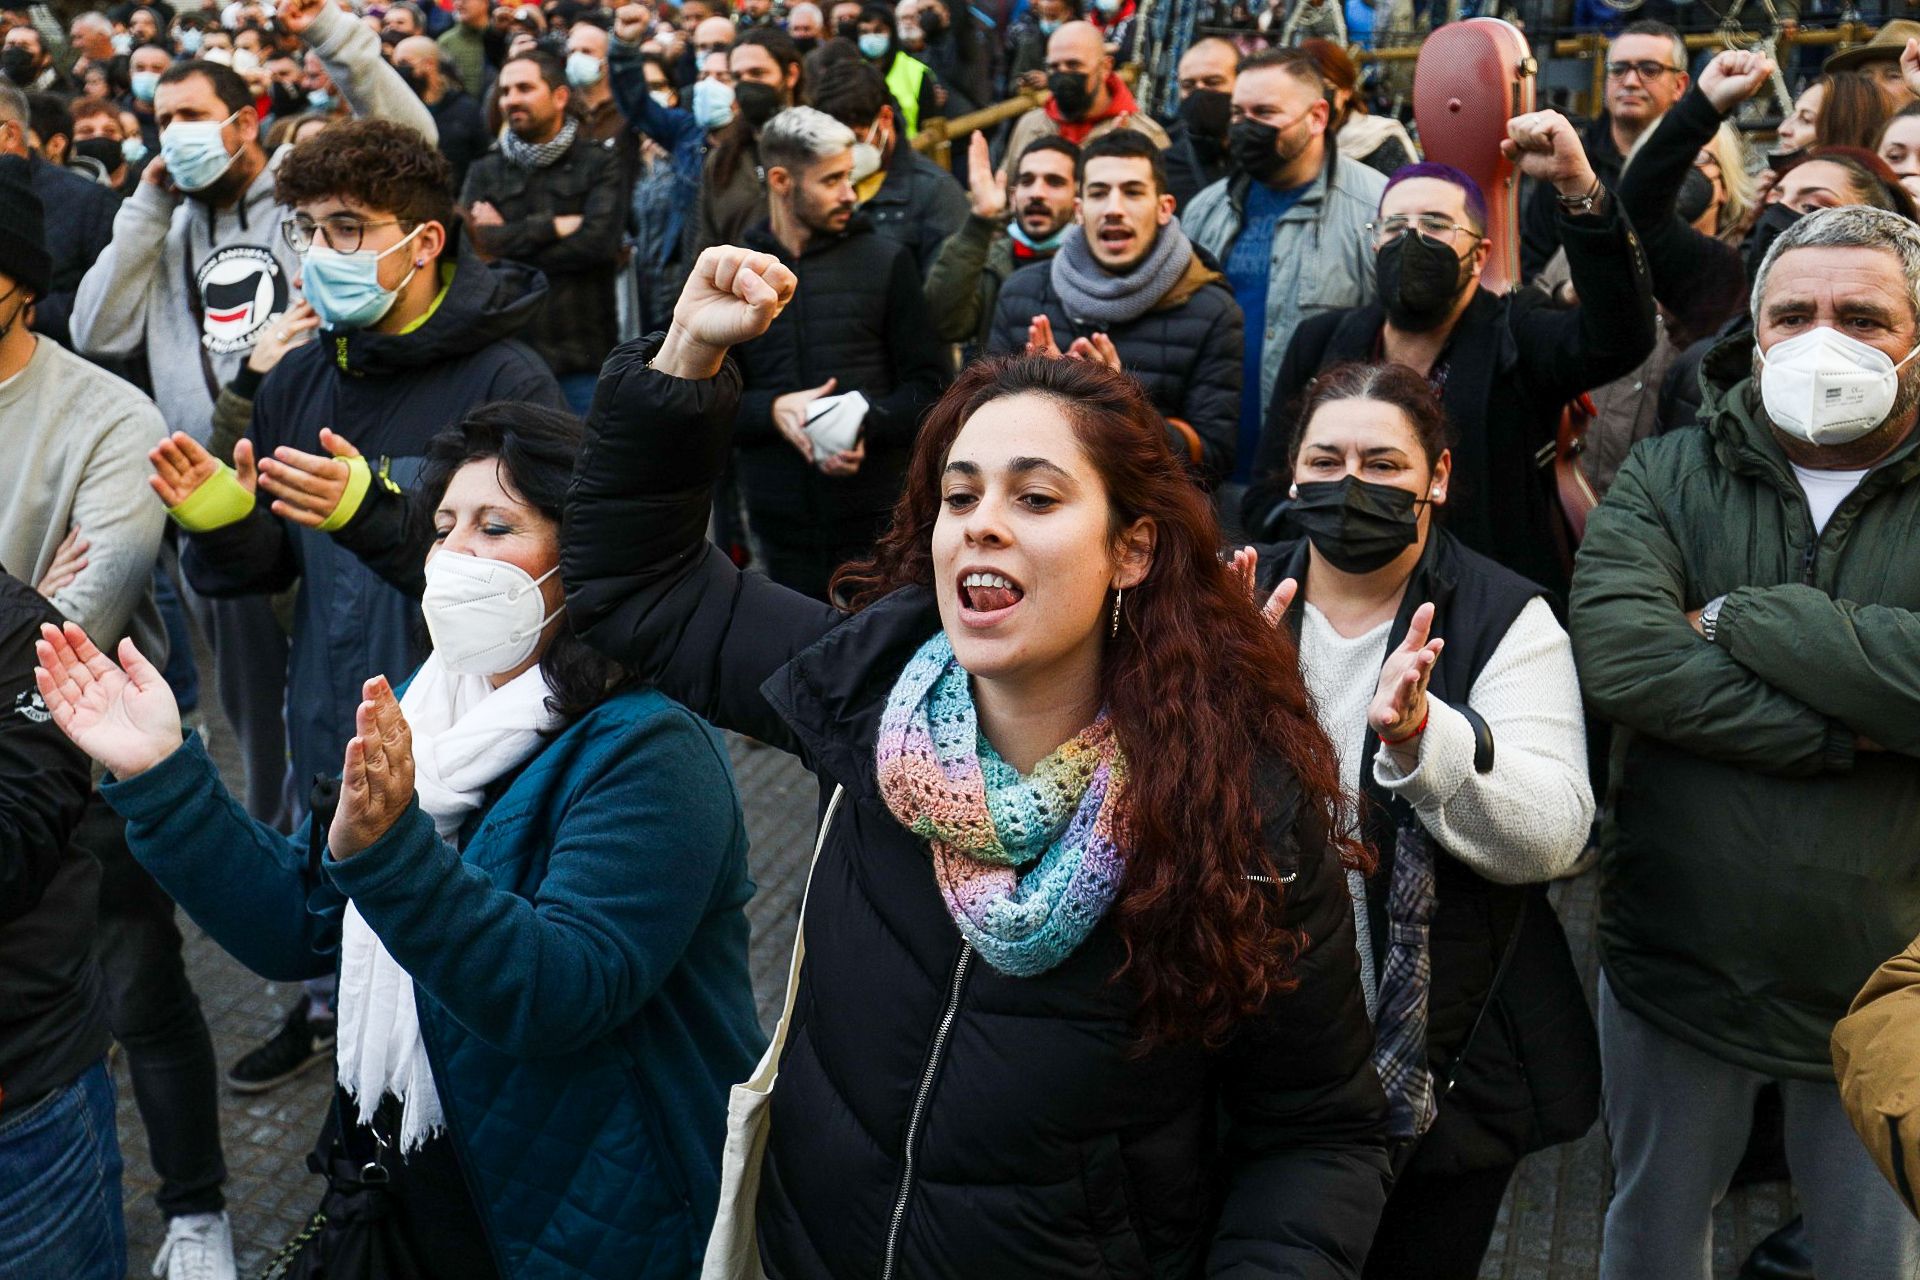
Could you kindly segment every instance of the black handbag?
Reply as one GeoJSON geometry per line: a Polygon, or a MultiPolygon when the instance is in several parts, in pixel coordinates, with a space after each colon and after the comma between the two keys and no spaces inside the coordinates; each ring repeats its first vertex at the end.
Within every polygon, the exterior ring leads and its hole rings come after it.
{"type": "Polygon", "coordinates": [[[259,1280],[430,1280],[431,1272],[422,1263],[396,1217],[396,1205],[386,1161],[393,1146],[380,1127],[387,1115],[376,1115],[373,1131],[377,1146],[373,1160],[356,1161],[343,1150],[337,1105],[330,1119],[327,1153],[311,1152],[306,1163],[313,1172],[324,1175],[328,1183],[320,1204],[307,1223],[266,1266],[259,1280]]]}

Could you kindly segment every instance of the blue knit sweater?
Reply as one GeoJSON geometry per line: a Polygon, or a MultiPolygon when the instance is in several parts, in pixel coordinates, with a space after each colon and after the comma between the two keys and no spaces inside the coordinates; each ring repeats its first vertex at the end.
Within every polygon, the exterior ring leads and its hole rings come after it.
{"type": "Polygon", "coordinates": [[[197,737],[144,775],[102,789],[127,822],[133,854],[218,943],[263,977],[290,981],[333,972],[348,895],[415,982],[422,1032],[453,1140],[503,1274],[513,1277],[676,1278],[696,1274],[715,1210],[728,1087],[747,1076],[766,1043],[756,1023],[748,969],[746,833],[728,761],[713,732],[659,692],[631,692],[606,701],[550,743],[469,822],[457,851],[415,803],[377,843],[356,857],[309,871],[306,827],[287,838],[251,820],[224,789],[197,737]]]}

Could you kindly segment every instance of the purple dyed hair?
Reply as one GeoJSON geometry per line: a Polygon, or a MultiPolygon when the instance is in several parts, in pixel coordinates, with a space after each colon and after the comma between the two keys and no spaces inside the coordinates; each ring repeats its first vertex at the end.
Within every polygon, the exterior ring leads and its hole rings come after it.
{"type": "Polygon", "coordinates": [[[1455,167],[1441,162],[1424,161],[1403,166],[1392,174],[1382,196],[1404,181],[1417,178],[1433,178],[1459,187],[1464,191],[1467,216],[1475,231],[1484,235],[1487,229],[1488,211],[1484,194],[1474,179],[1455,167]]]}

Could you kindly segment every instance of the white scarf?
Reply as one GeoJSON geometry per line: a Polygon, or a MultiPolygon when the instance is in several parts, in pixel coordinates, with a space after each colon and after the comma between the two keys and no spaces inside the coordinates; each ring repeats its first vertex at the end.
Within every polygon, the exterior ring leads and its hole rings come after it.
{"type": "MultiPolygon", "coordinates": [[[[428,657],[401,698],[401,709],[411,731],[416,793],[441,838],[453,841],[470,814],[481,805],[488,785],[533,755],[557,720],[544,704],[550,690],[538,665],[496,690],[484,676],[449,674],[436,654],[428,657]]],[[[444,1128],[444,1116],[420,1033],[413,982],[350,901],[343,926],[336,1054],[338,1079],[357,1105],[360,1123],[369,1126],[384,1094],[391,1093],[402,1103],[400,1150],[408,1154],[444,1128]]]]}

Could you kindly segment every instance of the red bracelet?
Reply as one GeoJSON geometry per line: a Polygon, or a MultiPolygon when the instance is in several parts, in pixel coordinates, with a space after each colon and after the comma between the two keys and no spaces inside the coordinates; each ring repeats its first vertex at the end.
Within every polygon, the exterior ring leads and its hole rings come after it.
{"type": "Polygon", "coordinates": [[[1379,739],[1383,745],[1392,747],[1402,745],[1420,736],[1426,730],[1430,716],[1430,708],[1428,713],[1424,715],[1421,722],[1411,732],[1400,738],[1394,739],[1388,739],[1381,735],[1379,739]]]}

